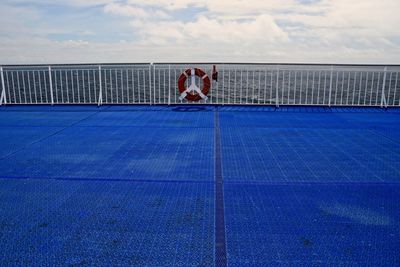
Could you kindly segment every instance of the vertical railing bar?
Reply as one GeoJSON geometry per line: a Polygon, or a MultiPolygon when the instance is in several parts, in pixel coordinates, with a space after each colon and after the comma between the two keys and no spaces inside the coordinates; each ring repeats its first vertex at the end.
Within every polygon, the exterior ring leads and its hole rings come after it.
{"type": "MultiPolygon", "coordinates": [[[[147,104],[147,102],[146,87],[148,83],[146,81],[146,70],[148,69],[142,66],[141,65],[141,69],[139,71],[142,75],[142,87],[143,95],[141,95],[141,100],[143,104],[147,104]]],[[[148,78],[151,79],[151,77],[148,78]]]]}
{"type": "Polygon", "coordinates": [[[270,103],[272,106],[272,100],[273,86],[273,70],[271,67],[271,77],[270,92],[270,103]]]}
{"type": "Polygon", "coordinates": [[[128,103],[125,100],[125,96],[124,89],[125,91],[124,84],[125,86],[124,79],[124,68],[121,68],[120,71],[120,79],[121,87],[120,85],[121,89],[121,103],[123,104],[128,103]]]}
{"type": "Polygon", "coordinates": [[[145,89],[146,79],[146,75],[144,67],[143,69],[143,103],[146,103],[146,93],[145,95],[146,91],[145,89]]]}
{"type": "Polygon", "coordinates": [[[252,104],[254,104],[255,88],[255,70],[253,70],[252,81],[253,82],[252,89],[252,97],[251,95],[252,104]]]}
{"type": "Polygon", "coordinates": [[[359,87],[359,91],[358,100],[358,104],[356,105],[360,105],[361,92],[362,88],[362,78],[363,74],[360,70],[360,74],[359,87]]]}
{"type": "Polygon", "coordinates": [[[167,99],[166,101],[167,96],[166,91],[166,69],[164,66],[163,71],[163,81],[164,97],[164,102],[163,102],[164,104],[169,102],[168,101],[167,99]]]}
{"type": "Polygon", "coordinates": [[[383,79],[382,84],[381,101],[381,104],[380,105],[382,109],[384,105],[387,109],[387,103],[385,95],[386,80],[387,72],[387,66],[385,66],[384,69],[383,79]]]}
{"type": "Polygon", "coordinates": [[[286,70],[282,69],[282,86],[281,95],[281,99],[280,100],[282,106],[284,104],[284,100],[285,84],[285,71],[286,70]]]}
{"type": "Polygon", "coordinates": [[[340,105],[343,105],[343,99],[344,83],[344,76],[345,74],[343,70],[342,73],[342,80],[341,85],[342,83],[342,88],[340,88],[340,105]]]}
{"type": "MultiPolygon", "coordinates": [[[[153,65],[152,61],[149,65],[148,73],[149,77],[149,102],[151,106],[153,102],[153,104],[157,104],[154,101],[151,100],[153,99],[152,92],[152,70],[153,65]]],[[[129,99],[128,102],[129,104],[129,99]]],[[[127,89],[128,91],[128,88],[127,89]]]]}
{"type": "Polygon", "coordinates": [[[112,93],[111,98],[111,103],[115,103],[118,104],[118,88],[116,82],[117,84],[117,79],[115,73],[118,70],[114,69],[113,71],[110,69],[112,75],[110,77],[111,93],[112,93]],[[115,84],[113,84],[114,82],[115,80],[115,84]],[[113,77],[114,75],[114,79],[113,77]]]}
{"type": "Polygon", "coordinates": [[[311,102],[311,104],[314,104],[314,96],[315,80],[315,70],[313,70],[312,86],[311,102]]]}
{"type": "MultiPolygon", "coordinates": [[[[104,74],[104,91],[103,89],[105,97],[104,99],[106,100],[104,102],[108,103],[108,90],[107,75],[107,71],[102,69],[101,67],[101,72],[105,73],[104,74]]],[[[108,76],[111,77],[110,75],[108,76]]],[[[111,91],[110,94],[111,96],[111,91]]],[[[110,74],[110,70],[109,73],[110,74]]]]}
{"type": "Polygon", "coordinates": [[[389,86],[388,91],[387,102],[389,106],[390,104],[390,98],[391,100],[390,95],[391,91],[392,77],[393,72],[390,72],[389,81],[389,86]]]}
{"type": "Polygon", "coordinates": [[[288,84],[287,88],[288,88],[287,105],[291,104],[290,103],[291,89],[291,72],[292,72],[289,68],[288,73],[288,84]]]}
{"type": "Polygon", "coordinates": [[[163,97],[161,94],[161,81],[160,83],[161,79],[161,69],[163,68],[159,68],[158,71],[158,85],[159,99],[159,103],[161,103],[161,99],[165,97],[165,94],[163,97]]]}
{"type": "MultiPolygon", "coordinates": [[[[174,68],[174,85],[175,83],[174,89],[174,93],[175,91],[176,93],[176,89],[175,85],[176,87],[176,82],[175,80],[177,76],[176,70],[178,69],[174,68]]],[[[177,96],[179,96],[175,93],[174,94],[174,104],[178,103],[177,102],[177,96]]],[[[210,95],[210,102],[212,102],[212,98],[210,95]]]]}
{"type": "Polygon", "coordinates": [[[136,69],[137,83],[138,98],[138,102],[139,104],[141,103],[140,88],[140,75],[139,68],[136,69]]]}
{"type": "Polygon", "coordinates": [[[222,64],[222,105],[224,105],[225,99],[225,66],[226,65],[222,64]]]}
{"type": "Polygon", "coordinates": [[[300,88],[299,97],[300,95],[299,100],[299,104],[302,104],[302,100],[303,86],[303,70],[300,70],[300,88]]]}
{"type": "Polygon", "coordinates": [[[338,87],[339,75],[339,71],[336,71],[336,76],[335,91],[335,97],[334,104],[336,107],[337,103],[338,87]]]}
{"type": "MultiPolygon", "coordinates": [[[[128,105],[130,103],[129,94],[129,70],[127,67],[125,70],[126,80],[126,84],[125,82],[126,88],[127,101],[128,105]]],[[[151,93],[151,83],[150,85],[150,95],[151,93]]],[[[149,71],[151,71],[150,69],[149,71]]]]}
{"type": "Polygon", "coordinates": [[[6,89],[5,85],[4,76],[3,67],[0,67],[0,74],[1,78],[2,90],[0,102],[0,105],[5,104],[7,104],[6,95],[6,89]]]}
{"type": "Polygon", "coordinates": [[[324,85],[323,100],[323,105],[325,105],[326,96],[327,84],[327,72],[325,69],[324,74],[324,85]]]}
{"type": "MultiPolygon", "coordinates": [[[[134,68],[131,69],[132,86],[132,103],[135,104],[135,81],[134,68]]],[[[153,86],[154,88],[154,84],[153,82],[153,86]]]]}
{"type": "MultiPolygon", "coordinates": [[[[107,76],[109,77],[108,86],[105,83],[106,101],[104,102],[109,103],[114,103],[114,95],[112,79],[112,72],[111,67],[108,72],[109,75],[107,76]],[[108,100],[107,93],[109,90],[109,94],[110,100],[108,100]]],[[[106,78],[106,71],[104,71],[105,76],[106,78]]]]}
{"type": "Polygon", "coordinates": [[[306,73],[307,73],[306,76],[306,91],[305,100],[305,104],[307,104],[308,100],[308,95],[309,79],[309,71],[307,68],[306,73]]]}
{"type": "MultiPolygon", "coordinates": [[[[98,106],[102,105],[102,76],[102,68],[99,64],[98,68],[99,86],[98,102],[97,100],[98,106]]],[[[105,74],[105,79],[106,77],[106,72],[105,74]]],[[[106,88],[106,84],[105,82],[105,86],[106,88]]],[[[107,102],[107,99],[106,100],[107,102]]]]}
{"type": "Polygon", "coordinates": [[[235,83],[233,85],[233,103],[236,104],[236,91],[237,85],[236,87],[237,81],[236,68],[238,67],[234,66],[233,69],[233,70],[235,73],[235,83]]]}
{"type": "Polygon", "coordinates": [[[229,104],[231,103],[230,99],[231,101],[231,85],[230,87],[231,81],[231,71],[232,70],[228,69],[228,99],[227,103],[229,104]]]}
{"type": "Polygon", "coordinates": [[[320,96],[321,80],[321,75],[322,71],[321,70],[319,71],[318,84],[317,99],[317,105],[321,104],[320,103],[320,96]]]}
{"type": "Polygon", "coordinates": [[[279,65],[277,68],[277,74],[276,89],[276,107],[280,108],[279,107],[279,91],[278,93],[279,88],[278,90],[279,84],[279,65]]]}
{"type": "Polygon", "coordinates": [[[377,106],[378,104],[379,91],[380,87],[379,89],[380,82],[381,72],[378,72],[378,79],[376,87],[376,97],[374,106],[377,106]]]}
{"type": "Polygon", "coordinates": [[[15,84],[14,75],[14,71],[11,71],[11,78],[13,91],[14,99],[14,103],[17,103],[17,95],[15,89],[15,84]]]}
{"type": "Polygon", "coordinates": [[[67,102],[70,103],[69,91],[68,76],[67,78],[68,74],[67,70],[64,70],[65,77],[66,89],[67,102]]]}
{"type": "MultiPolygon", "coordinates": [[[[62,76],[61,70],[58,70],[60,81],[60,87],[61,101],[64,105],[65,101],[64,103],[63,89],[63,85],[62,76]]],[[[57,102],[58,104],[58,99],[59,99],[57,96],[57,102]]]]}
{"type": "MultiPolygon", "coordinates": [[[[86,70],[80,70],[81,75],[82,79],[82,86],[83,100],[85,101],[83,101],[86,105],[86,92],[85,79],[85,75],[84,71],[86,70]]],[[[78,77],[79,75],[79,69],[78,71],[78,77]]]]}
{"type": "Polygon", "coordinates": [[[120,74],[121,78],[120,76],[121,88],[121,103],[123,104],[125,103],[124,98],[124,90],[123,75],[123,70],[121,67],[120,72],[120,74]]]}
{"type": "Polygon", "coordinates": [[[91,79],[93,83],[93,85],[94,99],[93,103],[96,103],[97,98],[98,100],[97,96],[96,77],[95,69],[93,69],[92,72],[92,79],[91,79]]]}
{"type": "Polygon", "coordinates": [[[114,75],[115,85],[116,99],[116,103],[118,104],[120,103],[119,96],[119,90],[118,83],[117,70],[119,69],[114,69],[114,75]]]}
{"type": "Polygon", "coordinates": [[[333,66],[331,66],[330,79],[329,91],[329,95],[328,106],[331,107],[331,101],[332,87],[333,71],[333,66]]]}
{"type": "Polygon", "coordinates": [[[74,72],[74,74],[76,73],[77,89],[78,104],[79,103],[81,103],[80,93],[80,89],[79,76],[79,71],[77,68],[74,72]]]}
{"type": "Polygon", "coordinates": [[[364,96],[364,100],[363,104],[365,107],[366,103],[367,93],[368,87],[367,89],[368,81],[368,77],[369,73],[367,70],[366,75],[365,81],[364,96]]]}
{"type": "Polygon", "coordinates": [[[371,106],[372,104],[372,99],[373,89],[375,78],[375,72],[373,72],[371,84],[371,90],[370,97],[370,101],[369,105],[371,106]]]}
{"type": "Polygon", "coordinates": [[[37,99],[36,84],[36,73],[35,75],[36,71],[34,70],[32,71],[33,79],[33,91],[35,95],[35,104],[37,104],[37,99]]]}
{"type": "Polygon", "coordinates": [[[231,68],[227,67],[228,76],[227,85],[228,83],[227,88],[228,86],[227,91],[224,95],[226,96],[223,98],[227,100],[223,102],[226,104],[230,104],[230,82],[231,84],[230,77],[230,69],[231,68]]]}
{"type": "Polygon", "coordinates": [[[161,103],[160,98],[161,98],[160,93],[158,97],[158,101],[157,103],[156,96],[156,66],[158,65],[154,64],[153,67],[153,72],[152,70],[153,76],[153,89],[152,87],[153,93],[153,102],[154,104],[158,103],[159,104],[161,103]]]}
{"type": "Polygon", "coordinates": [[[241,73],[240,78],[241,76],[240,89],[240,104],[242,104],[242,96],[243,82],[243,69],[241,69],[241,73]]]}
{"type": "Polygon", "coordinates": [[[61,102],[59,100],[59,91],[58,93],[59,89],[58,89],[60,86],[61,78],[60,71],[54,70],[53,69],[55,81],[55,103],[59,104],[57,103],[61,102]],[[59,78],[60,80],[60,81],[58,80],[59,78]],[[57,74],[58,72],[58,76],[57,74]]]}
{"type": "MultiPolygon", "coordinates": [[[[180,69],[180,73],[183,73],[184,71],[182,67],[178,68],[180,69]]],[[[216,87],[216,93],[217,91],[218,86],[217,88],[218,85],[218,83],[216,87]]],[[[184,101],[181,99],[180,102],[181,103],[184,101]]],[[[178,89],[179,89],[179,88],[178,87],[178,89]]],[[[179,98],[178,97],[178,99],[179,99],[179,98]]]]}
{"type": "Polygon", "coordinates": [[[24,79],[25,75],[25,71],[22,71],[22,81],[24,93],[24,103],[27,104],[26,90],[25,77],[24,79]]]}
{"type": "Polygon", "coordinates": [[[357,77],[357,73],[358,72],[354,71],[353,85],[352,100],[352,105],[354,105],[355,95],[356,83],[357,77]]]}
{"type": "MultiPolygon", "coordinates": [[[[90,100],[91,103],[96,103],[97,96],[96,79],[96,73],[94,68],[92,71],[92,77],[94,77],[90,80],[93,82],[93,89],[94,97],[94,101],[90,100]]],[[[87,77],[90,77],[90,69],[89,72],[89,76],[87,77]]],[[[92,99],[91,97],[90,99],[92,99]]]]}
{"type": "Polygon", "coordinates": [[[40,100],[41,102],[39,103],[43,103],[43,96],[42,87],[41,72],[42,71],[38,70],[39,85],[40,95],[40,100]]]}
{"type": "Polygon", "coordinates": [[[105,93],[105,101],[102,100],[102,103],[113,104],[114,102],[114,96],[116,92],[114,92],[113,85],[112,73],[112,69],[110,68],[109,67],[108,74],[108,83],[107,80],[107,72],[105,68],[103,71],[103,65],[102,67],[102,72],[104,75],[104,86],[103,90],[105,93]]]}
{"type": "Polygon", "coordinates": [[[125,91],[124,84],[125,86],[124,79],[124,70],[122,67],[120,70],[121,80],[120,78],[121,82],[121,99],[122,104],[123,104],[127,103],[125,102],[125,98],[124,89],[125,91]]]}
{"type": "Polygon", "coordinates": [[[247,68],[246,75],[246,100],[245,104],[248,104],[248,102],[249,96],[248,98],[249,90],[249,71],[247,68]]]}
{"type": "Polygon", "coordinates": [[[140,78],[140,70],[138,67],[137,72],[137,83],[138,81],[137,87],[138,91],[137,89],[138,93],[138,102],[140,105],[141,101],[141,89],[140,85],[141,87],[140,81],[141,83],[140,78]]]}
{"type": "Polygon", "coordinates": [[[171,65],[168,65],[168,105],[171,105],[171,65]]]}
{"type": "Polygon", "coordinates": [[[294,80],[294,95],[293,102],[294,106],[296,104],[296,100],[297,86],[297,68],[294,72],[295,75],[294,80]]]}
{"type": "Polygon", "coordinates": [[[6,86],[8,90],[8,103],[12,104],[10,103],[14,102],[12,100],[11,94],[12,96],[11,91],[9,77],[9,71],[6,71],[5,73],[5,77],[7,86],[6,86]]]}
{"type": "Polygon", "coordinates": [[[341,90],[341,96],[340,105],[343,105],[343,100],[344,86],[345,72],[343,69],[342,75],[341,90]]]}
{"type": "MultiPolygon", "coordinates": [[[[395,105],[396,95],[397,91],[398,87],[397,89],[398,81],[398,76],[399,72],[396,72],[396,77],[394,90],[393,105],[395,105]]],[[[400,107],[400,97],[399,100],[399,104],[398,104],[400,107]]]]}
{"type": "Polygon", "coordinates": [[[258,97],[257,101],[257,104],[260,104],[261,94],[261,74],[262,70],[260,69],[258,70],[259,76],[258,78],[259,80],[258,92],[257,99],[258,97]]]}
{"type": "Polygon", "coordinates": [[[43,76],[45,89],[46,103],[47,104],[49,103],[48,94],[48,90],[49,90],[47,82],[48,77],[48,75],[46,79],[46,74],[44,69],[43,71],[43,76]]]}
{"type": "Polygon", "coordinates": [[[33,104],[32,97],[31,83],[30,74],[31,71],[27,71],[28,84],[29,96],[30,104],[33,104]]]}
{"type": "Polygon", "coordinates": [[[70,72],[71,76],[70,74],[71,78],[71,84],[72,98],[73,98],[72,101],[73,99],[72,103],[76,103],[75,102],[74,85],[73,72],[73,71],[72,69],[70,72]]]}
{"type": "Polygon", "coordinates": [[[59,103],[58,94],[58,86],[59,84],[57,74],[57,70],[52,71],[54,72],[55,86],[55,103],[59,104],[57,103],[59,103]]]}
{"type": "Polygon", "coordinates": [[[351,80],[351,73],[349,70],[348,75],[348,79],[347,90],[346,101],[346,105],[350,104],[349,103],[350,86],[351,80]]]}
{"type": "Polygon", "coordinates": [[[17,70],[17,84],[19,96],[19,103],[22,103],[21,91],[20,80],[20,74],[19,74],[20,72],[21,71],[17,70]]]}
{"type": "Polygon", "coordinates": [[[88,90],[89,103],[94,103],[92,102],[91,93],[91,86],[90,73],[90,69],[87,69],[86,72],[87,76],[88,90]]]}
{"type": "Polygon", "coordinates": [[[265,67],[264,72],[264,105],[266,104],[266,100],[267,88],[267,70],[265,67]]]}

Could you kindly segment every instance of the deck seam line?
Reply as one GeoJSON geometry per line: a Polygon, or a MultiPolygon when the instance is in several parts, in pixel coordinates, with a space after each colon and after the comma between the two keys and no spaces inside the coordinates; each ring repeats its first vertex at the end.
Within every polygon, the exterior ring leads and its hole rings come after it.
{"type": "Polygon", "coordinates": [[[219,118],[219,111],[217,106],[215,109],[214,121],[215,127],[215,193],[215,267],[227,267],[226,237],[225,225],[224,204],[223,179],[222,170],[221,143],[221,138],[219,118]]]}

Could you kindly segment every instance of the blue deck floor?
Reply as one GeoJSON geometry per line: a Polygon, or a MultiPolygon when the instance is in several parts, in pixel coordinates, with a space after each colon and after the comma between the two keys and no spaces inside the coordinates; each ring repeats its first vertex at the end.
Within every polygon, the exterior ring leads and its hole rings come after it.
{"type": "Polygon", "coordinates": [[[395,109],[283,107],[278,110],[272,107],[223,107],[111,106],[7,106],[0,109],[0,266],[7,266],[205,266],[222,265],[215,253],[219,210],[216,195],[216,176],[221,175],[223,182],[223,225],[226,243],[224,248],[228,266],[400,266],[400,110],[395,109]]]}

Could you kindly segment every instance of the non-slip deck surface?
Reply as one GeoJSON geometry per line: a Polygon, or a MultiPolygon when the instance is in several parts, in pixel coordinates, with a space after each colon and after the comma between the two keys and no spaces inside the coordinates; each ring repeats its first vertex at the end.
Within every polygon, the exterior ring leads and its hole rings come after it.
{"type": "Polygon", "coordinates": [[[221,266],[226,262],[228,266],[399,266],[400,262],[400,114],[399,109],[280,107],[223,107],[201,106],[190,107],[144,106],[7,106],[0,109],[0,266],[7,266],[135,266],[221,266]],[[225,249],[216,249],[216,243],[224,235],[225,249]]]}

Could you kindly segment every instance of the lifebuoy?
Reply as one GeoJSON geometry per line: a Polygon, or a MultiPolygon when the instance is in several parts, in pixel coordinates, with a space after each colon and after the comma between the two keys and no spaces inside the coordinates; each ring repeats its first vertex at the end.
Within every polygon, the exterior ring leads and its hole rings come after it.
{"type": "Polygon", "coordinates": [[[188,69],[183,72],[180,76],[178,80],[178,89],[180,93],[180,100],[186,99],[189,101],[195,101],[206,100],[208,99],[207,94],[210,92],[211,82],[207,74],[201,69],[197,68],[188,69]],[[203,88],[201,89],[195,85],[195,76],[200,77],[203,82],[203,88]],[[191,78],[191,83],[189,87],[185,88],[185,83],[189,75],[191,78]]]}

